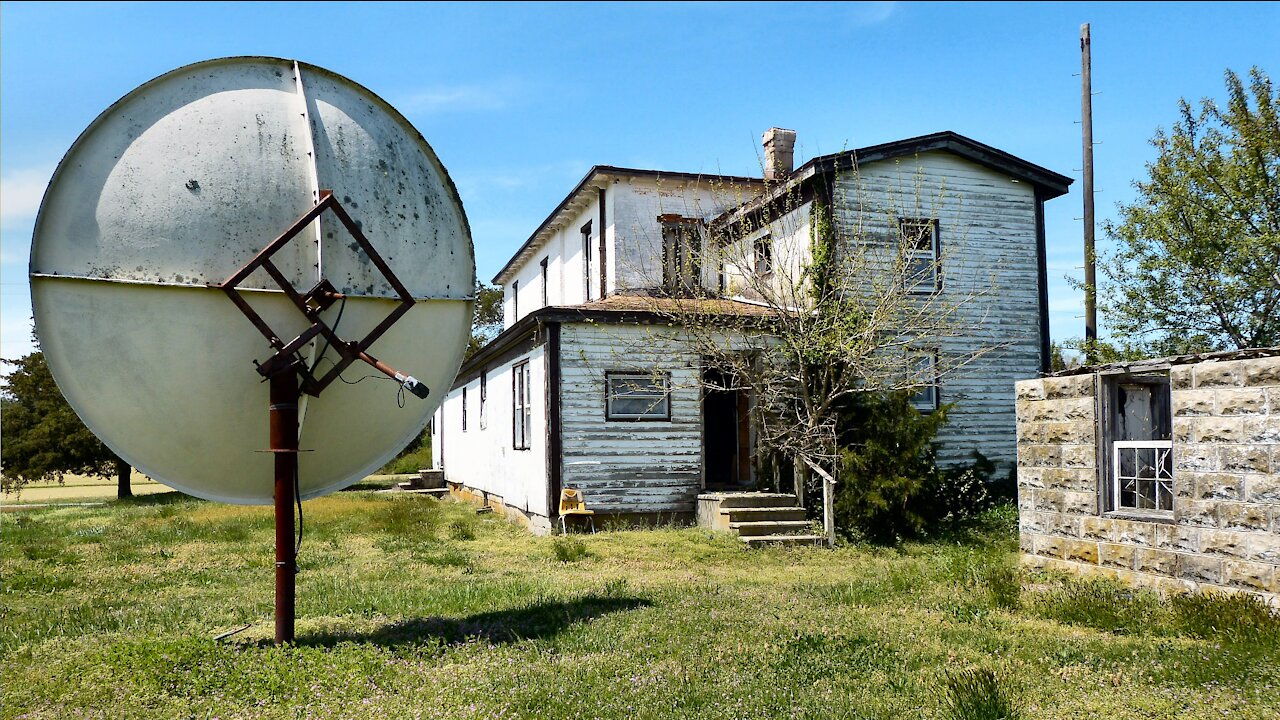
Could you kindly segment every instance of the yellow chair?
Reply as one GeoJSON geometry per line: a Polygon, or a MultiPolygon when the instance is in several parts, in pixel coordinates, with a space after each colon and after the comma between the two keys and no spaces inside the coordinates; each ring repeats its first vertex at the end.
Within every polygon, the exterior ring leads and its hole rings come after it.
{"type": "Polygon", "coordinates": [[[594,511],[587,509],[581,490],[564,488],[561,493],[559,510],[562,534],[567,533],[566,524],[566,517],[570,515],[587,516],[593,533],[595,532],[594,519],[594,511]]]}

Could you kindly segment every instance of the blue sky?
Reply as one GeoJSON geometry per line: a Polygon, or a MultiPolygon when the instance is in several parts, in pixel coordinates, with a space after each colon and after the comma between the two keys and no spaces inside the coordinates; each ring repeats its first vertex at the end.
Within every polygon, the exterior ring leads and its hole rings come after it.
{"type": "MultiPolygon", "coordinates": [[[[604,164],[696,172],[759,173],[759,135],[773,124],[798,130],[797,163],[819,154],[944,130],[959,132],[1074,178],[1079,178],[1079,25],[1092,22],[1097,195],[1100,220],[1113,216],[1115,203],[1132,199],[1131,184],[1154,154],[1148,143],[1156,128],[1174,122],[1178,98],[1223,97],[1223,70],[1260,66],[1280,81],[1280,5],[1215,3],[1066,4],[803,4],[761,3],[481,5],[362,3],[36,4],[0,3],[0,356],[12,358],[30,351],[30,311],[26,276],[30,237],[40,198],[56,163],[85,126],[109,104],[150,78],[187,63],[228,55],[276,55],[322,65],[365,85],[400,109],[432,144],[459,187],[473,230],[479,275],[488,280],[592,164],[604,164]]],[[[1059,339],[1083,334],[1081,298],[1063,279],[1082,265],[1079,182],[1070,194],[1046,205],[1052,334],[1059,339]]]]}

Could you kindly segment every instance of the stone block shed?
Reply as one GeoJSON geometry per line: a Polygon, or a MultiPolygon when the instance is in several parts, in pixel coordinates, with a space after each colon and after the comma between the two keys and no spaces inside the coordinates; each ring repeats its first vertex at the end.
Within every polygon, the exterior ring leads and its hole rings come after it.
{"type": "Polygon", "coordinates": [[[1208,590],[1249,591],[1280,608],[1280,347],[1089,367],[1017,383],[1018,485],[1022,561],[1025,566],[1112,577],[1131,584],[1167,591],[1208,590]]]}

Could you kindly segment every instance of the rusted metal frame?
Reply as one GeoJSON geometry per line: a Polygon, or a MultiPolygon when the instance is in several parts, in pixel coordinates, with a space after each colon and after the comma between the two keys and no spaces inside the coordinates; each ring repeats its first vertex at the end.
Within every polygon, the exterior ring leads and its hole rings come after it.
{"type": "MultiPolygon", "coordinates": [[[[259,373],[267,377],[273,376],[275,372],[291,368],[287,366],[283,368],[279,367],[283,363],[288,363],[289,357],[322,331],[319,324],[313,324],[287,344],[280,347],[276,354],[258,366],[259,373]]],[[[306,372],[300,369],[299,373],[306,372]]]]}
{"type": "Polygon", "coordinates": [[[262,261],[261,266],[267,273],[277,284],[288,298],[306,315],[310,317],[311,313],[307,306],[303,297],[297,293],[291,282],[287,279],[274,263],[268,258],[262,261]]]}
{"type": "Polygon", "coordinates": [[[294,510],[299,446],[298,407],[300,396],[297,373],[292,372],[278,372],[271,377],[270,384],[269,429],[270,447],[274,457],[275,567],[275,645],[294,642],[295,637],[295,614],[297,558],[294,536],[294,510]]]}
{"type": "Polygon", "coordinates": [[[365,351],[396,322],[414,306],[414,300],[408,288],[403,284],[365,236],[360,228],[340,204],[333,197],[331,190],[321,190],[321,204],[332,211],[401,299],[401,303],[357,344],[357,352],[365,351]]]}
{"type": "Polygon", "coordinates": [[[320,202],[314,207],[305,213],[286,230],[219,286],[223,289],[233,288],[250,275],[267,259],[273,255],[318,217],[333,204],[332,191],[323,189],[320,194],[320,202]]]}
{"type": "Polygon", "coordinates": [[[239,293],[234,286],[224,284],[219,286],[229,298],[246,317],[268,341],[277,351],[285,345],[274,332],[239,293]]]}

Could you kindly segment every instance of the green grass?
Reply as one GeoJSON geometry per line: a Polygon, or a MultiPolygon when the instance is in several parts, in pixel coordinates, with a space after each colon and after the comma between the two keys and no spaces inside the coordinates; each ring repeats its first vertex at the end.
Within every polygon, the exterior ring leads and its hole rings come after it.
{"type": "Polygon", "coordinates": [[[536,538],[492,515],[423,497],[352,492],[308,502],[298,585],[298,642],[289,648],[272,647],[272,526],[270,509],[219,505],[165,494],[97,507],[54,508],[0,515],[0,717],[395,718],[411,717],[666,718],[879,718],[1280,717],[1280,622],[1239,595],[1164,599],[1112,585],[1018,572],[1009,510],[990,513],[979,526],[933,541],[891,549],[862,546],[745,550],[735,538],[696,529],[613,530],[558,538],[536,538]],[[249,628],[220,642],[214,636],[245,625],[249,628]]]}

